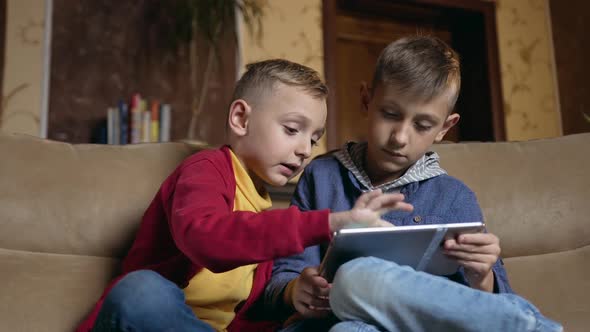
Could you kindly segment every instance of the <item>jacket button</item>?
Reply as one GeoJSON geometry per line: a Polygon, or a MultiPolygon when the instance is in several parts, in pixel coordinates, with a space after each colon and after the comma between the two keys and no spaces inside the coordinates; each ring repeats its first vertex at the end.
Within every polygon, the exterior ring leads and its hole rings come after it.
{"type": "Polygon", "coordinates": [[[420,223],[422,220],[421,216],[415,216],[413,219],[414,222],[416,223],[420,223]]]}

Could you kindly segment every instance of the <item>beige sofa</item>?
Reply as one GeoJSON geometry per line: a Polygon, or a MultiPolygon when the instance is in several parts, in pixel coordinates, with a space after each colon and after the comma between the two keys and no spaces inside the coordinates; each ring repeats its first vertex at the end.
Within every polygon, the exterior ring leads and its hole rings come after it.
{"type": "MultiPolygon", "coordinates": [[[[153,144],[128,146],[73,145],[37,139],[29,136],[0,134],[0,271],[0,331],[71,331],[90,309],[108,281],[117,273],[118,265],[133,238],[142,214],[162,181],[182,159],[193,151],[181,143],[153,144]]],[[[443,165],[452,174],[464,180],[478,195],[489,229],[501,237],[504,260],[514,289],[537,305],[546,315],[563,323],[568,331],[588,331],[590,322],[590,133],[559,138],[518,143],[471,143],[438,145],[436,149],[442,157],[443,165]]]]}

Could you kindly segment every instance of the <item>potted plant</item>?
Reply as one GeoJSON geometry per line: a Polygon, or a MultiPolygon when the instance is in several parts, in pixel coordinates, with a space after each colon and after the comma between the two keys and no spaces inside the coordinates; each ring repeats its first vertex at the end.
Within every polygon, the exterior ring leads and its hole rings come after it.
{"type": "MultiPolygon", "coordinates": [[[[219,49],[221,38],[227,35],[228,29],[236,29],[236,16],[240,14],[248,31],[259,39],[261,35],[261,21],[266,0],[174,0],[172,1],[158,1],[152,16],[151,21],[157,22],[158,28],[167,42],[167,48],[176,49],[181,46],[188,46],[190,66],[190,86],[193,93],[190,107],[191,115],[185,141],[195,145],[202,145],[207,143],[200,141],[197,130],[197,125],[205,103],[212,72],[221,59],[219,49]],[[200,56],[198,50],[199,46],[207,49],[205,57],[200,56]],[[205,68],[203,73],[198,72],[198,68],[205,68]]],[[[237,42],[235,30],[232,38],[237,42]]]]}

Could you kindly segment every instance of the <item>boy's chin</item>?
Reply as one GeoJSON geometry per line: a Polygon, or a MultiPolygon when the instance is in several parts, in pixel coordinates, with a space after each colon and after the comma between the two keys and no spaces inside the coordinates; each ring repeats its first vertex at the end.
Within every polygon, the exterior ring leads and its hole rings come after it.
{"type": "Polygon", "coordinates": [[[289,180],[289,178],[283,176],[275,175],[274,177],[270,177],[264,180],[269,185],[276,187],[278,187],[285,186],[289,180]]]}
{"type": "Polygon", "coordinates": [[[285,186],[288,182],[289,179],[285,178],[281,180],[275,180],[269,183],[271,185],[277,187],[285,186]]]}

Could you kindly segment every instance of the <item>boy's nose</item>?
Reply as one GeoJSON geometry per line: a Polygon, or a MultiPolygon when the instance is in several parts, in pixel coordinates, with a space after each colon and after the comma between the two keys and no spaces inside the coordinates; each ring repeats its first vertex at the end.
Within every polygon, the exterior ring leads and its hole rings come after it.
{"type": "Polygon", "coordinates": [[[297,145],[295,153],[299,156],[305,159],[309,158],[311,155],[312,146],[311,141],[307,141],[303,140],[297,145]]]}
{"type": "Polygon", "coordinates": [[[404,125],[401,125],[393,129],[390,139],[393,144],[397,147],[402,147],[406,145],[408,143],[409,139],[409,131],[408,127],[404,125]]]}

